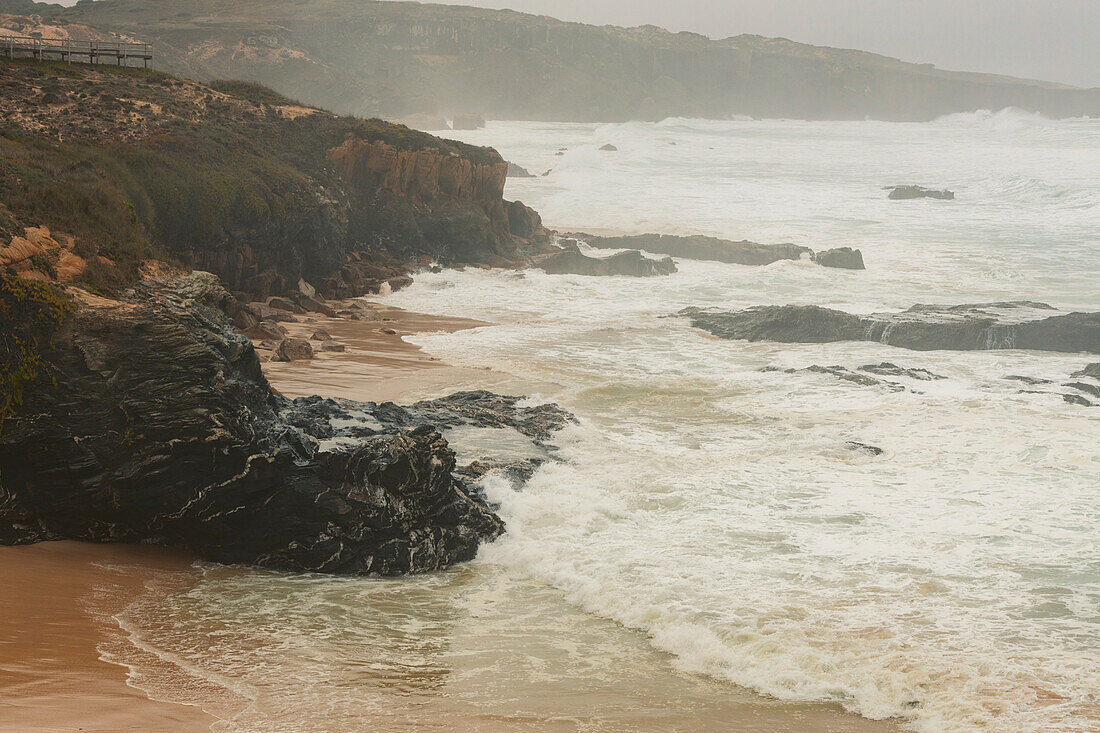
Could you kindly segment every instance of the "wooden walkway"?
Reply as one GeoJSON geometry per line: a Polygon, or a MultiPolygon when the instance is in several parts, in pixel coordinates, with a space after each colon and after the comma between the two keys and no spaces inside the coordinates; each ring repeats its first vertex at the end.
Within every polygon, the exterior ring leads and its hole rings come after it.
{"type": "Polygon", "coordinates": [[[152,48],[149,44],[100,41],[84,41],[68,39],[44,39],[27,36],[0,36],[0,55],[9,58],[32,58],[40,60],[55,59],[71,63],[74,59],[83,60],[93,64],[113,61],[118,65],[130,65],[131,60],[142,62],[145,68],[149,68],[153,60],[152,48]]]}

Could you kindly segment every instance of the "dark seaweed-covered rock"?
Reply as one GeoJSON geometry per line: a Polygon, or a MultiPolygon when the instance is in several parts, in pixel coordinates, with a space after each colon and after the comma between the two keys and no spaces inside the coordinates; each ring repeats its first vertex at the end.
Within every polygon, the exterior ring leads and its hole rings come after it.
{"type": "Polygon", "coordinates": [[[211,561],[252,564],[280,570],[385,575],[434,570],[474,557],[479,543],[503,532],[503,523],[455,473],[455,455],[431,419],[507,422],[542,438],[567,419],[550,408],[520,407],[518,398],[495,398],[482,394],[426,403],[416,412],[395,406],[319,399],[287,400],[271,392],[249,340],[237,334],[222,311],[229,296],[211,275],[198,273],[182,279],[144,283],[123,302],[88,298],[58,332],[46,357],[50,377],[25,389],[23,406],[5,422],[0,437],[0,544],[66,539],[155,544],[186,548],[211,561]]]}
{"type": "Polygon", "coordinates": [[[847,247],[840,247],[816,253],[813,258],[820,266],[835,268],[855,270],[862,270],[866,269],[860,250],[847,247]]]}
{"type": "Polygon", "coordinates": [[[1084,377],[1091,377],[1100,380],[1100,362],[1095,363],[1091,363],[1084,368],[1072,374],[1071,377],[1075,378],[1084,377]]]}
{"type": "Polygon", "coordinates": [[[842,341],[870,341],[916,350],[975,350],[1016,349],[1100,353],[1100,313],[1063,313],[1045,304],[1022,301],[952,306],[917,305],[904,312],[861,316],[816,306],[761,306],[738,311],[720,312],[689,308],[679,313],[691,319],[693,325],[721,338],[756,341],[765,340],[790,343],[822,343],[842,341]]]}
{"type": "Polygon", "coordinates": [[[900,376],[922,381],[944,380],[946,378],[921,368],[905,368],[889,362],[884,362],[877,364],[860,366],[858,370],[882,376],[900,376]]]}
{"type": "Polygon", "coordinates": [[[537,263],[537,267],[551,274],[573,274],[595,276],[623,275],[637,277],[647,277],[659,275],[667,275],[677,271],[674,261],[667,257],[661,260],[648,259],[636,250],[618,253],[605,258],[590,257],[582,253],[575,241],[567,240],[563,245],[561,252],[551,254],[537,263]]]}
{"type": "Polygon", "coordinates": [[[650,234],[610,237],[601,237],[577,233],[576,238],[583,240],[592,247],[606,249],[636,249],[688,259],[716,261],[725,263],[761,266],[781,260],[797,260],[813,254],[811,249],[800,245],[788,244],[767,245],[746,241],[734,241],[699,235],[685,236],[650,234]]]}
{"type": "Polygon", "coordinates": [[[890,191],[888,198],[892,200],[908,200],[922,198],[930,198],[944,200],[952,200],[956,197],[952,191],[946,190],[938,190],[930,189],[915,185],[899,185],[886,188],[890,191]]]}

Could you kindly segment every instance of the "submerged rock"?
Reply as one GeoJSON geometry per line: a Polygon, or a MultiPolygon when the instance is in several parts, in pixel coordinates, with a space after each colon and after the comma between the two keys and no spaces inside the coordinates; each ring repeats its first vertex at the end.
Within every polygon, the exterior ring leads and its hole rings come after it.
{"type": "Polygon", "coordinates": [[[870,341],[916,350],[979,350],[1012,349],[1100,353],[1100,313],[1063,313],[1045,304],[1022,301],[1016,302],[946,306],[917,305],[904,312],[861,316],[816,306],[761,306],[738,311],[718,312],[689,308],[679,313],[691,319],[693,325],[721,338],[755,341],[765,340],[789,343],[824,343],[842,341],[870,341]]]}
{"type": "Polygon", "coordinates": [[[813,257],[814,261],[823,266],[827,267],[856,270],[862,270],[866,269],[860,250],[846,247],[832,249],[817,253],[813,257]]]}
{"type": "Polygon", "coordinates": [[[899,376],[906,377],[921,381],[943,380],[945,377],[921,368],[904,368],[890,362],[884,362],[877,364],[860,366],[858,370],[882,376],[899,376]]]}
{"type": "Polygon", "coordinates": [[[125,302],[91,300],[80,307],[45,354],[53,381],[32,384],[24,393],[24,405],[4,423],[0,439],[0,544],[62,539],[155,544],[187,549],[210,561],[251,564],[280,570],[387,575],[434,570],[474,557],[480,542],[499,536],[505,525],[455,472],[457,459],[438,429],[453,424],[506,424],[542,440],[570,418],[552,406],[527,407],[519,399],[472,392],[408,408],[316,398],[288,400],[271,392],[251,343],[234,331],[222,310],[229,296],[211,275],[196,273],[188,278],[143,283],[125,302]]]}
{"type": "Polygon", "coordinates": [[[613,152],[617,152],[619,149],[614,145],[609,143],[604,145],[599,148],[600,151],[613,152]]]}
{"type": "Polygon", "coordinates": [[[906,200],[922,198],[930,198],[944,200],[953,200],[955,196],[954,192],[947,190],[940,190],[930,189],[915,185],[899,185],[885,188],[890,191],[888,198],[894,200],[906,200]]]}
{"type": "Polygon", "coordinates": [[[848,449],[859,452],[862,452],[874,456],[879,456],[884,453],[883,449],[875,446],[854,441],[848,441],[844,444],[848,449]]]}
{"type": "Polygon", "coordinates": [[[621,275],[639,277],[647,277],[659,275],[667,275],[677,271],[674,261],[667,257],[661,260],[648,259],[637,250],[618,253],[605,258],[589,257],[581,252],[577,243],[570,240],[563,245],[561,252],[552,254],[538,262],[536,266],[550,274],[572,274],[598,276],[621,275]]]}

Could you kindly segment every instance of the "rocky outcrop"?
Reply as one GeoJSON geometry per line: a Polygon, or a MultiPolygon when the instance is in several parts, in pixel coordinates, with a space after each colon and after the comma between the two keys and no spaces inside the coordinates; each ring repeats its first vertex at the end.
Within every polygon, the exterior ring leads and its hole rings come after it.
{"type": "Polygon", "coordinates": [[[622,275],[636,277],[649,277],[659,275],[667,275],[677,271],[674,261],[667,257],[661,260],[648,259],[636,250],[618,253],[604,258],[589,257],[581,252],[577,243],[573,240],[567,240],[563,244],[560,252],[549,255],[536,262],[536,266],[549,274],[572,274],[592,276],[622,275]]]}
{"type": "Polygon", "coordinates": [[[928,198],[944,200],[954,200],[955,196],[954,192],[947,190],[939,190],[929,189],[915,185],[899,185],[885,188],[890,191],[888,198],[892,200],[907,200],[923,198],[928,198]]]}
{"type": "Polygon", "coordinates": [[[917,305],[904,312],[861,316],[816,306],[764,306],[729,312],[714,312],[691,308],[680,312],[691,319],[693,325],[721,338],[755,341],[765,340],[790,343],[823,343],[841,341],[870,341],[917,350],[969,350],[1022,349],[1069,352],[1100,353],[1100,313],[1063,313],[1045,304],[1028,301],[954,306],[917,305]]]}
{"type": "Polygon", "coordinates": [[[1100,362],[1096,363],[1092,363],[1071,375],[1073,378],[1084,377],[1091,377],[1100,381],[1100,362]]]}
{"type": "Polygon", "coordinates": [[[635,248],[649,252],[687,259],[701,260],[753,266],[764,266],[780,260],[797,260],[808,257],[822,266],[849,269],[865,269],[861,251],[844,246],[815,254],[809,247],[792,244],[761,244],[743,240],[735,241],[700,235],[685,236],[650,234],[603,237],[580,233],[568,235],[582,241],[593,247],[609,249],[635,248]]]}
{"type": "Polygon", "coordinates": [[[845,247],[841,247],[815,253],[813,257],[814,261],[825,267],[855,270],[866,270],[861,250],[845,247]]]}
{"type": "Polygon", "coordinates": [[[550,240],[549,234],[543,225],[541,217],[537,212],[519,201],[506,202],[506,208],[509,232],[514,236],[530,242],[536,242],[548,244],[550,240]]]}
{"type": "Polygon", "coordinates": [[[653,253],[688,259],[705,260],[744,265],[761,266],[781,260],[795,260],[814,254],[810,248],[792,244],[767,245],[744,241],[734,241],[700,235],[684,236],[649,234],[609,237],[601,237],[579,233],[570,235],[585,242],[591,247],[610,249],[638,249],[653,253]]]}
{"type": "Polygon", "coordinates": [[[290,401],[271,392],[250,342],[235,333],[223,311],[230,298],[212,275],[199,273],[176,280],[144,282],[123,302],[82,295],[80,309],[58,332],[47,354],[51,378],[27,387],[22,407],[4,423],[0,439],[0,544],[66,539],[155,544],[184,548],[210,561],[251,564],[280,570],[385,575],[434,570],[474,557],[479,544],[502,533],[503,523],[456,473],[456,457],[439,430],[455,426],[510,425],[542,440],[569,418],[554,407],[520,407],[519,399],[472,393],[409,408],[313,398],[290,401]]]}
{"type": "Polygon", "coordinates": [[[273,356],[273,361],[286,362],[308,360],[312,359],[314,354],[312,345],[307,340],[290,338],[281,341],[278,345],[273,356]]]}
{"type": "Polygon", "coordinates": [[[521,166],[512,162],[508,162],[507,177],[512,178],[535,178],[536,176],[521,166]]]}

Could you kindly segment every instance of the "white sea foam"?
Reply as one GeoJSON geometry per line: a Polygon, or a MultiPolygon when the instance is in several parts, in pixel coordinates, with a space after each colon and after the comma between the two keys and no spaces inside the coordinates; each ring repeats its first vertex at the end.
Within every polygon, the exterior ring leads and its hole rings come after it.
{"type": "Polygon", "coordinates": [[[678,667],[792,701],[835,701],[869,718],[898,717],[921,731],[1087,731],[1100,727],[1100,570],[1096,534],[1100,513],[1100,420],[1093,409],[1064,403],[1060,385],[1095,356],[1026,352],[910,352],[871,343],[807,345],[731,342],[705,338],[672,313],[686,307],[813,303],[867,314],[915,304],[1030,299],[1081,310],[1100,310],[1100,121],[1053,121],[1010,111],[951,116],[928,124],[667,121],[597,126],[507,122],[460,134],[548,177],[510,180],[508,194],[540,209],[551,225],[685,233],[862,248],[869,269],[852,273],[789,260],[757,268],[685,260],[670,278],[633,279],[473,271],[426,274],[385,301],[414,310],[483,319],[499,325],[412,339],[451,363],[491,368],[539,383],[539,398],[561,402],[581,419],[557,438],[562,460],[542,467],[522,492],[491,478],[485,489],[501,506],[510,531],[462,571],[406,581],[299,580],[220,569],[187,596],[163,601],[177,622],[169,633],[146,630],[142,638],[218,675],[240,678],[257,700],[230,730],[330,729],[365,719],[416,729],[444,700],[474,713],[527,710],[515,690],[553,689],[582,716],[589,687],[658,680],[674,700],[735,695],[733,685],[710,689],[694,678],[668,676],[663,656],[641,652],[602,618],[639,630],[678,667]],[[904,392],[853,384],[825,374],[760,370],[837,364],[851,369],[885,360],[946,377],[928,382],[898,377],[904,392]],[[956,189],[956,201],[889,202],[881,185],[913,183],[956,189]],[[879,446],[881,457],[848,449],[848,440],[879,446]],[[1055,380],[1049,385],[1026,386],[1008,375],[1055,380]],[[588,614],[563,611],[557,593],[588,614]],[[197,642],[195,628],[225,635],[197,642]]]}

